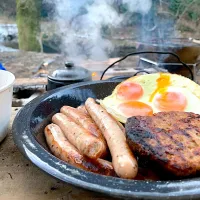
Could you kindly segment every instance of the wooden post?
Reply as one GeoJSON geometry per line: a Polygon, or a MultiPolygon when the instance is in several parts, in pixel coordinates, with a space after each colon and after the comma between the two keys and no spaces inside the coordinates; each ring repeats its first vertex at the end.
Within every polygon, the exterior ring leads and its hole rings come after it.
{"type": "Polygon", "coordinates": [[[40,41],[39,43],[40,29],[40,24],[41,4],[41,0],[16,0],[17,6],[17,20],[18,32],[19,44],[19,48],[20,50],[31,51],[39,51],[41,50],[40,41]]]}

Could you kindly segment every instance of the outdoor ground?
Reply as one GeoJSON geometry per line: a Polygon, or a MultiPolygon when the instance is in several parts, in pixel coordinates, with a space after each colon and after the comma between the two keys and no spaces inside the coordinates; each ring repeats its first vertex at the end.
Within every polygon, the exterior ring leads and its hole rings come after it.
{"type": "Polygon", "coordinates": [[[54,54],[49,54],[30,52],[18,51],[16,52],[4,52],[0,53],[0,60],[3,64],[6,69],[11,72],[15,74],[16,78],[30,78],[34,76],[34,73],[35,75],[37,71],[39,66],[44,62],[49,60],[54,59],[60,55],[54,54]]]}

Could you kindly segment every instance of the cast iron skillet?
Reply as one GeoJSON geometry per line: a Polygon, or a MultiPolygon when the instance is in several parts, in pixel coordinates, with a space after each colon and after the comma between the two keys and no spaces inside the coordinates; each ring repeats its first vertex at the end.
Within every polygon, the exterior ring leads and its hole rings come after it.
{"type": "Polygon", "coordinates": [[[200,178],[187,179],[178,181],[141,181],[127,180],[114,177],[108,177],[88,172],[74,167],[58,159],[49,152],[44,139],[43,130],[46,125],[50,122],[50,118],[54,113],[58,112],[60,107],[67,104],[75,107],[83,103],[89,97],[97,98],[99,99],[111,94],[112,90],[120,82],[116,81],[99,81],[95,82],[85,82],[62,87],[48,92],[42,96],[35,99],[22,108],[16,117],[13,124],[13,137],[16,144],[22,153],[37,166],[41,169],[54,177],[63,181],[85,189],[92,190],[116,197],[135,199],[176,199],[174,200],[183,199],[200,199],[200,178]]]}

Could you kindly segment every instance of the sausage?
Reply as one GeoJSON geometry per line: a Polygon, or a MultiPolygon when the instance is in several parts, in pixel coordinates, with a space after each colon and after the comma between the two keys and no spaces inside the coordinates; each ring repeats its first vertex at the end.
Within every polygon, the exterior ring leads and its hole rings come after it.
{"type": "Polygon", "coordinates": [[[90,116],[83,113],[79,110],[75,108],[68,106],[63,106],[60,110],[60,112],[71,118],[77,123],[88,131],[93,135],[98,138],[103,142],[104,146],[104,151],[102,156],[105,156],[106,154],[107,144],[104,137],[98,127],[90,116]]]}
{"type": "Polygon", "coordinates": [[[124,134],[125,136],[125,127],[118,121],[109,113],[107,114],[109,114],[112,119],[113,117],[113,119],[117,124],[124,134]]]}
{"type": "Polygon", "coordinates": [[[120,122],[116,120],[117,123],[120,128],[124,134],[125,136],[125,128],[120,122]]]}
{"type": "Polygon", "coordinates": [[[92,172],[98,173],[104,175],[111,176],[115,176],[115,173],[113,168],[112,163],[102,159],[98,159],[95,161],[81,155],[75,147],[69,143],[69,142],[62,131],[57,125],[53,124],[50,124],[45,127],[45,131],[44,131],[47,143],[51,151],[54,155],[62,160],[63,160],[72,165],[85,170],[92,172]]]}
{"type": "Polygon", "coordinates": [[[76,108],[85,114],[88,115],[89,115],[84,105],[81,105],[76,108]]]}
{"type": "Polygon", "coordinates": [[[104,147],[104,143],[100,140],[94,136],[88,131],[76,123],[74,120],[67,116],[62,113],[56,113],[52,118],[53,123],[57,124],[61,129],[64,133],[67,138],[71,144],[75,146],[83,155],[87,156],[92,159],[96,159],[100,157],[101,157],[104,152],[105,148],[104,147]]]}
{"type": "MultiPolygon", "coordinates": [[[[90,116],[85,106],[83,105],[81,105],[77,107],[77,109],[84,113],[86,115],[90,116]]],[[[120,122],[116,120],[117,123],[121,129],[124,133],[125,135],[125,128],[120,122]]],[[[114,121],[116,119],[111,115],[109,116],[113,117],[114,121]]]]}
{"type": "Polygon", "coordinates": [[[126,138],[124,134],[116,122],[107,112],[102,106],[97,104],[92,98],[88,98],[85,103],[86,108],[89,113],[93,119],[99,127],[103,134],[106,140],[111,153],[113,166],[116,173],[119,177],[124,178],[132,179],[132,178],[136,177],[138,170],[138,166],[136,158],[135,158],[130,149],[126,141],[126,138]]]}

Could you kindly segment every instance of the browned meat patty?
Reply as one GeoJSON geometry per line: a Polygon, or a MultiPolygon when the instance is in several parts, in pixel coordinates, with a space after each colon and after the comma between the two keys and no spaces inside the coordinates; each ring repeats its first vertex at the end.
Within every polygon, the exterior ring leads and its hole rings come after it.
{"type": "Polygon", "coordinates": [[[159,165],[164,169],[176,176],[185,176],[196,175],[197,172],[200,172],[200,115],[192,113],[184,112],[178,112],[162,112],[155,114],[152,116],[138,116],[129,118],[125,126],[126,130],[127,138],[128,143],[130,147],[139,157],[147,159],[155,162],[159,165]]]}

